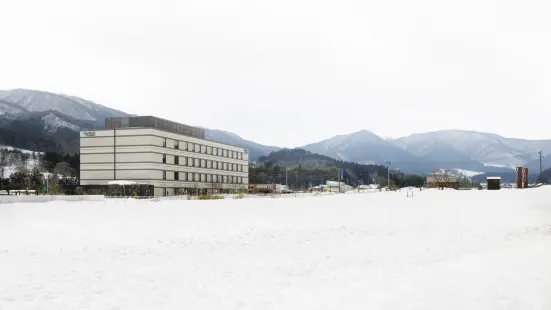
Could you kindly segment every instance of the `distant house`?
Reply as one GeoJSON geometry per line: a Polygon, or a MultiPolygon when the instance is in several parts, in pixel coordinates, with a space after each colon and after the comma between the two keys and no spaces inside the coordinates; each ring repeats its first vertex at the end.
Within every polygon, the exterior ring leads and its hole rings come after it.
{"type": "Polygon", "coordinates": [[[449,175],[443,174],[432,174],[434,175],[427,176],[426,182],[428,188],[447,188],[458,189],[460,185],[458,180],[456,176],[449,175]]]}
{"type": "Polygon", "coordinates": [[[350,191],[354,189],[352,186],[348,185],[347,186],[344,182],[332,181],[326,181],[325,189],[326,191],[335,192],[345,192],[350,191]]]}
{"type": "Polygon", "coordinates": [[[500,190],[501,188],[501,183],[500,185],[501,179],[501,177],[488,177],[486,178],[487,182],[487,189],[490,190],[500,190]]]}

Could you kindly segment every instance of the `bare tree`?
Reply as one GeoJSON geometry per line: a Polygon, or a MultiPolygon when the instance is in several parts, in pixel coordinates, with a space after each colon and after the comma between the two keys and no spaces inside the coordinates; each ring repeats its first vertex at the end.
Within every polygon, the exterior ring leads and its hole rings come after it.
{"type": "Polygon", "coordinates": [[[434,169],[432,173],[432,175],[439,188],[442,189],[446,188],[450,182],[451,182],[453,177],[452,172],[450,169],[434,169]]]}
{"type": "Polygon", "coordinates": [[[211,183],[210,181],[210,186],[213,192],[212,194],[219,193],[222,186],[222,184],[214,181],[214,179],[211,183]]]}

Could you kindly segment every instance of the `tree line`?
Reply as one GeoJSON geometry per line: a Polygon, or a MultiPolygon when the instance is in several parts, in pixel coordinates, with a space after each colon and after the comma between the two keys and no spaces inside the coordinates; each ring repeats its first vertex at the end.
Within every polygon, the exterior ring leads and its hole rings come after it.
{"type": "Polygon", "coordinates": [[[0,191],[5,191],[7,192],[15,190],[34,190],[38,192],[44,192],[44,187],[47,186],[47,192],[51,194],[58,194],[63,193],[79,183],[79,178],[80,158],[78,154],[72,155],[50,152],[42,153],[38,152],[22,151],[18,149],[8,148],[4,147],[0,149],[0,191]]]}
{"type": "MultiPolygon", "coordinates": [[[[349,185],[356,186],[360,185],[377,184],[386,186],[389,182],[387,176],[387,168],[383,166],[373,165],[362,165],[343,161],[337,166],[333,166],[325,168],[306,168],[301,165],[294,167],[284,167],[268,162],[260,164],[251,165],[249,168],[249,184],[287,184],[290,188],[298,190],[304,190],[310,187],[326,183],[326,181],[339,181],[341,170],[343,171],[343,177],[341,181],[349,185]]],[[[417,187],[423,186],[425,182],[425,177],[421,176],[394,171],[390,171],[390,182],[391,186],[402,187],[412,186],[417,187]]]]}

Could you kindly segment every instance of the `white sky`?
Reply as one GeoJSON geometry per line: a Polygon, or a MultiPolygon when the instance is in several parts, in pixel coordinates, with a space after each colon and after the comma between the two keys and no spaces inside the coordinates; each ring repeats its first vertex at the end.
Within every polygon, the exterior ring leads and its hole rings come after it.
{"type": "Polygon", "coordinates": [[[453,1],[431,0],[351,0],[329,1],[299,0],[258,1],[208,0],[160,0],[152,1],[0,0],[0,89],[27,88],[74,95],[131,113],[157,116],[195,125],[228,130],[259,143],[291,147],[366,128],[380,135],[396,137],[418,132],[454,128],[493,132],[512,137],[551,138],[547,126],[551,112],[551,1],[473,0],[453,1]]]}

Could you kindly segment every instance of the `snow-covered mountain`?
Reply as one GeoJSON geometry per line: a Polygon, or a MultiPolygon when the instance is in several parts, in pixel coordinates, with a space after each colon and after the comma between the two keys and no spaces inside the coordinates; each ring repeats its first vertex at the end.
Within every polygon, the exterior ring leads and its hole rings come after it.
{"type": "Polygon", "coordinates": [[[443,153],[438,156],[444,158],[453,157],[452,153],[459,153],[466,157],[483,164],[487,166],[504,167],[508,167],[513,168],[517,166],[522,166],[531,161],[536,159],[540,150],[545,154],[551,153],[551,140],[528,140],[507,138],[494,134],[471,131],[453,130],[443,130],[439,131],[416,134],[394,140],[393,143],[417,156],[424,156],[432,152],[437,149],[449,149],[450,153],[443,153]]]}
{"type": "Polygon", "coordinates": [[[489,134],[461,131],[457,130],[413,135],[408,137],[397,139],[384,139],[369,131],[363,130],[350,134],[336,136],[332,138],[301,147],[309,151],[339,159],[366,164],[383,164],[387,161],[391,162],[391,169],[399,169],[406,172],[427,173],[435,169],[443,168],[479,172],[491,172],[507,171],[514,167],[525,163],[535,156],[529,156],[529,151],[522,151],[519,147],[529,150],[542,146],[542,144],[527,140],[509,139],[489,134]]]}
{"type": "Polygon", "coordinates": [[[45,151],[51,151],[73,153],[78,151],[78,131],[82,128],[102,128],[106,117],[126,116],[130,114],[103,106],[90,101],[72,96],[41,91],[20,89],[0,90],[0,143],[26,149],[45,151]]]}
{"type": "Polygon", "coordinates": [[[414,155],[367,130],[362,130],[354,133],[344,135],[340,135],[315,143],[303,146],[299,148],[315,153],[346,161],[350,161],[363,164],[385,164],[385,162],[390,161],[395,169],[410,170],[423,161],[423,159],[414,155]]]}
{"type": "MultiPolygon", "coordinates": [[[[78,97],[33,90],[17,89],[13,90],[0,90],[0,142],[18,147],[53,151],[78,152],[78,131],[83,128],[102,128],[104,124],[104,119],[108,117],[119,117],[130,116],[130,114],[103,106],[78,97]]],[[[249,149],[249,158],[253,161],[281,148],[271,146],[267,146],[244,139],[237,134],[221,130],[205,129],[206,138],[211,140],[243,147],[249,149]]]]}
{"type": "Polygon", "coordinates": [[[38,112],[55,111],[77,120],[102,123],[106,117],[123,116],[130,115],[127,113],[109,108],[90,101],[75,97],[61,94],[55,94],[41,91],[22,89],[8,90],[0,91],[0,114],[4,114],[19,115],[30,112],[38,112]]]}
{"type": "MultiPolygon", "coordinates": [[[[342,160],[366,164],[383,164],[390,160],[392,168],[407,172],[425,173],[441,168],[480,172],[509,171],[514,166],[528,166],[531,172],[539,172],[539,159],[537,153],[542,149],[544,156],[544,168],[551,164],[551,140],[527,140],[506,138],[498,135],[471,131],[453,130],[446,130],[416,134],[397,139],[383,138],[365,129],[354,133],[335,136],[325,140],[300,147],[311,152],[342,160]]],[[[129,116],[130,114],[103,106],[94,102],[73,96],[23,89],[0,90],[0,143],[26,149],[45,151],[64,151],[69,153],[78,151],[78,131],[83,128],[102,128],[105,117],[129,116]]],[[[244,139],[238,135],[230,132],[205,128],[206,138],[223,143],[240,146],[249,149],[251,161],[255,161],[260,157],[281,149],[280,147],[268,146],[244,139]]]]}

